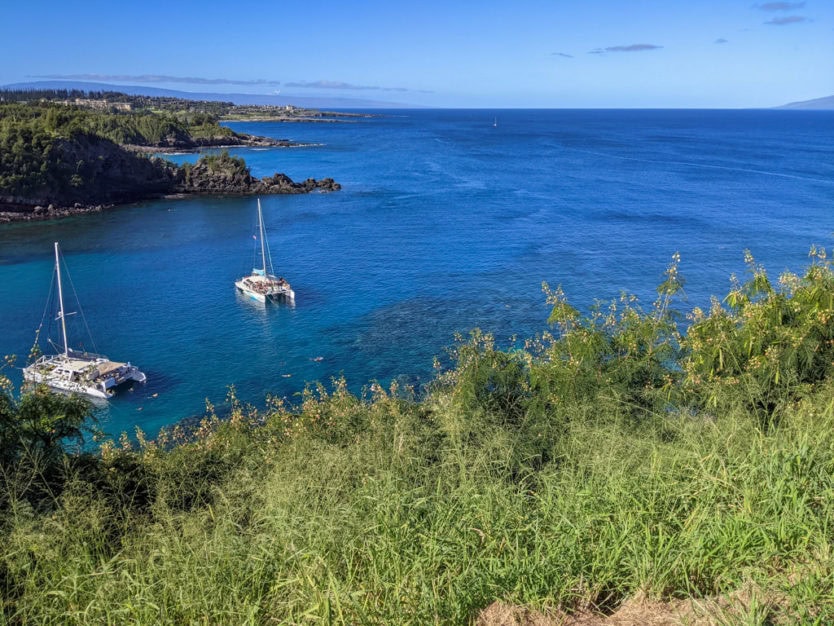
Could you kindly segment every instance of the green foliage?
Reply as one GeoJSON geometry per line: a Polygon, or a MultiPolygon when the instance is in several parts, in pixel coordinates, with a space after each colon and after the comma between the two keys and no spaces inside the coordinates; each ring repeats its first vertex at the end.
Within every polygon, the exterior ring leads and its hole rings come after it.
{"type": "MultiPolygon", "coordinates": [[[[39,507],[54,500],[56,494],[61,492],[68,460],[65,449],[74,446],[76,450],[83,443],[85,431],[91,430],[91,404],[81,397],[56,394],[41,385],[15,398],[11,384],[0,369],[0,521],[3,511],[12,509],[22,502],[39,507]]],[[[7,357],[7,367],[15,362],[7,357]]]]}
{"type": "Polygon", "coordinates": [[[236,135],[231,130],[217,124],[217,118],[205,113],[184,112],[180,113],[143,111],[129,112],[98,110],[74,106],[43,103],[39,104],[0,104],[0,138],[8,145],[13,147],[20,140],[20,132],[24,135],[24,144],[28,133],[56,137],[70,138],[75,133],[82,132],[106,138],[120,145],[127,144],[151,146],[186,145],[194,137],[227,137],[236,135]],[[6,139],[7,135],[14,136],[14,140],[6,139]]]}
{"type": "MultiPolygon", "coordinates": [[[[148,147],[194,147],[196,141],[238,137],[233,131],[218,124],[216,118],[206,113],[187,112],[179,114],[166,112],[154,113],[147,111],[129,112],[98,110],[61,104],[37,103],[0,103],[0,194],[25,198],[49,198],[69,202],[89,197],[91,188],[95,188],[98,164],[85,161],[85,154],[95,159],[106,157],[103,151],[89,148],[109,141],[117,145],[132,145],[148,147]]],[[[113,146],[108,152],[114,152],[118,149],[113,146]]]]}
{"type": "Polygon", "coordinates": [[[23,394],[16,406],[15,423],[16,438],[21,448],[30,451],[35,450],[49,458],[61,453],[61,444],[68,441],[83,442],[82,427],[91,414],[91,406],[88,401],[77,395],[64,396],[50,391],[46,387],[40,386],[31,391],[23,394]]]}
{"type": "MultiPolygon", "coordinates": [[[[91,414],[91,406],[88,400],[76,395],[67,396],[50,392],[45,386],[38,386],[22,395],[18,400],[14,397],[12,387],[0,368],[0,464],[8,466],[27,456],[36,456],[48,462],[53,462],[63,454],[63,446],[70,443],[82,444],[84,426],[91,414]]],[[[7,365],[15,362],[7,357],[7,365]]]]}
{"type": "Polygon", "coordinates": [[[467,414],[483,413],[492,423],[499,427],[518,428],[524,420],[532,393],[527,355],[520,351],[504,352],[496,349],[493,337],[474,330],[470,342],[460,345],[456,352],[457,360],[455,368],[454,397],[458,401],[460,410],[467,414]]]}
{"type": "Polygon", "coordinates": [[[549,344],[545,348],[546,357],[536,369],[535,380],[538,397],[546,397],[554,404],[570,404],[592,400],[604,405],[613,404],[618,412],[640,420],[651,412],[664,411],[677,377],[676,366],[680,337],[676,323],[677,315],[670,305],[684,284],[678,274],[679,257],[676,253],[666,273],[666,279],[658,288],[659,296],[648,313],[643,311],[636,297],[625,294],[605,308],[601,303],[595,306],[590,316],[583,318],[568,303],[561,289],[551,291],[545,283],[544,288],[552,310],[549,320],[557,332],[556,337],[548,336],[549,344]]]}
{"type": "Polygon", "coordinates": [[[475,330],[467,343],[460,338],[453,353],[456,360],[454,368],[439,379],[434,394],[438,404],[434,411],[441,436],[452,454],[447,458],[466,472],[478,473],[513,482],[523,482],[529,478],[530,473],[547,462],[562,423],[555,414],[545,415],[536,400],[532,377],[532,357],[521,349],[505,352],[497,349],[493,337],[475,330]]]}
{"type": "Polygon", "coordinates": [[[778,289],[773,287],[765,271],[747,254],[750,277],[746,283],[735,286],[726,299],[728,310],[715,301],[708,314],[696,309],[684,345],[687,354],[682,363],[690,396],[697,406],[714,411],[742,410],[752,412],[763,427],[769,427],[795,401],[830,376],[834,362],[834,274],[823,250],[813,248],[811,252],[814,261],[803,277],[785,273],[780,279],[778,289]]]}
{"type": "Polygon", "coordinates": [[[309,109],[291,106],[249,105],[236,105],[232,102],[224,101],[203,101],[160,96],[131,95],[119,92],[48,89],[27,89],[25,90],[0,90],[0,102],[19,103],[58,103],[66,105],[74,105],[97,110],[112,112],[122,111],[127,107],[134,112],[170,113],[192,125],[201,126],[201,119],[215,121],[220,118],[229,119],[262,119],[266,118],[281,119],[293,117],[306,119],[326,117],[354,117],[364,114],[354,113],[323,113],[315,109],[309,109]]]}
{"type": "Polygon", "coordinates": [[[211,173],[222,173],[228,176],[234,176],[238,175],[249,176],[249,170],[243,158],[231,156],[227,150],[223,150],[218,154],[208,154],[201,157],[198,162],[204,164],[211,173]]]}
{"type": "MultiPolygon", "coordinates": [[[[546,290],[552,307],[551,330],[519,349],[499,351],[492,337],[477,331],[454,346],[454,363],[419,402],[408,390],[373,384],[361,398],[350,393],[343,379],[308,387],[295,409],[272,397],[263,411],[241,403],[230,389],[228,418],[219,419],[211,405],[199,426],[168,429],[151,441],[142,433],[103,446],[98,455],[80,455],[36,508],[12,494],[0,515],[0,593],[3,619],[11,623],[470,623],[495,599],[548,611],[612,610],[635,595],[666,602],[692,596],[713,623],[829,623],[834,621],[834,498],[834,380],[831,376],[834,278],[822,251],[814,250],[814,262],[803,277],[785,276],[775,288],[750,258],[752,279],[733,288],[725,308],[716,303],[709,314],[697,313],[681,337],[671,303],[682,286],[675,257],[649,311],[627,295],[584,316],[568,304],[561,290],[546,290]]],[[[0,417],[17,413],[20,403],[0,395],[0,417]]]]}
{"type": "Polygon", "coordinates": [[[52,103],[71,104],[115,112],[121,110],[117,105],[129,104],[132,111],[154,111],[216,118],[229,112],[236,107],[232,102],[187,100],[171,97],[158,97],[128,94],[111,91],[95,91],[48,89],[29,89],[25,90],[0,90],[0,102],[33,103],[52,103]]]}

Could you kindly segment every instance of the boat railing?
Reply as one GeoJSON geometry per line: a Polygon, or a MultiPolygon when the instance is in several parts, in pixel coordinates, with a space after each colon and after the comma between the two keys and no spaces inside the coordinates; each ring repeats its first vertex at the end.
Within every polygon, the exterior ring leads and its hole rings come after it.
{"type": "Polygon", "coordinates": [[[84,351],[68,350],[68,356],[72,358],[76,358],[84,360],[103,359],[108,359],[105,356],[95,353],[84,351]]]}

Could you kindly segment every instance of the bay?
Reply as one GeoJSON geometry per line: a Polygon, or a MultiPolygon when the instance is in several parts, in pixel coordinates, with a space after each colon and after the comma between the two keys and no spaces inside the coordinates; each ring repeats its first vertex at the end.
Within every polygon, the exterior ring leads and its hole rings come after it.
{"type": "Polygon", "coordinates": [[[542,331],[549,311],[540,283],[561,284],[572,303],[581,308],[631,291],[648,307],[674,251],[680,252],[687,299],[681,307],[708,306],[710,295],[725,295],[731,273],[743,275],[745,248],[776,277],[784,270],[802,271],[811,243],[830,247],[834,224],[834,113],[813,111],[579,110],[399,110],[340,124],[247,122],[229,123],[236,130],[311,144],[300,148],[231,150],[245,159],[257,177],[281,171],[296,179],[334,177],[344,188],[336,193],[261,198],[275,266],[296,290],[296,306],[258,307],[235,295],[234,280],[252,269],[255,198],[213,197],[152,201],[68,220],[0,226],[0,353],[25,358],[45,309],[52,268],[52,242],[59,240],[97,349],[115,359],[132,361],[148,374],[150,382],[112,400],[101,415],[104,429],[113,434],[140,426],[148,432],[204,412],[206,399],[221,407],[230,384],[242,399],[261,406],[267,393],[294,400],[307,383],[344,375],[354,392],[376,379],[385,384],[397,377],[418,386],[432,379],[432,361],[460,334],[479,326],[504,343],[542,331]]]}

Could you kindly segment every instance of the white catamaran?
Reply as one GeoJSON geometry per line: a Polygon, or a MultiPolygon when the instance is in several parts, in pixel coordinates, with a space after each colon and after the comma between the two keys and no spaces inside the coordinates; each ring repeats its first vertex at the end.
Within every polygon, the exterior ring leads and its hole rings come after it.
{"type": "Polygon", "coordinates": [[[273,300],[282,300],[293,303],[295,295],[289,283],[282,277],[275,276],[271,258],[266,240],[264,224],[260,202],[258,198],[258,219],[261,249],[261,268],[254,268],[249,276],[238,279],[235,283],[236,288],[245,296],[262,303],[273,300]]]}
{"type": "Polygon", "coordinates": [[[110,361],[106,356],[80,351],[70,350],[68,345],[63,296],[59,255],[59,244],[55,242],[55,271],[57,279],[58,303],[57,319],[60,320],[63,343],[63,350],[56,354],[44,355],[23,369],[24,380],[36,384],[44,384],[54,389],[66,392],[82,394],[97,398],[107,399],[113,396],[117,387],[125,383],[134,382],[144,383],[147,379],[145,374],[132,364],[110,361]]]}

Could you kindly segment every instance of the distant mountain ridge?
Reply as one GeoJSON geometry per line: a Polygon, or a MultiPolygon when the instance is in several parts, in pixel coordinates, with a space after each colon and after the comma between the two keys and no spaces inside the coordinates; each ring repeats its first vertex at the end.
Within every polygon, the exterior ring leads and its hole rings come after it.
{"type": "Polygon", "coordinates": [[[803,101],[793,102],[775,108],[781,109],[798,109],[821,110],[834,110],[834,95],[803,101]]]}
{"type": "Polygon", "coordinates": [[[258,94],[191,92],[140,85],[119,85],[107,83],[57,80],[22,82],[0,86],[0,89],[13,90],[42,89],[58,89],[90,91],[116,91],[131,95],[138,95],[179,98],[189,100],[220,101],[243,105],[261,105],[282,106],[289,105],[306,108],[336,108],[343,109],[366,108],[414,108],[413,105],[364,99],[341,97],[311,97],[258,94]]]}

